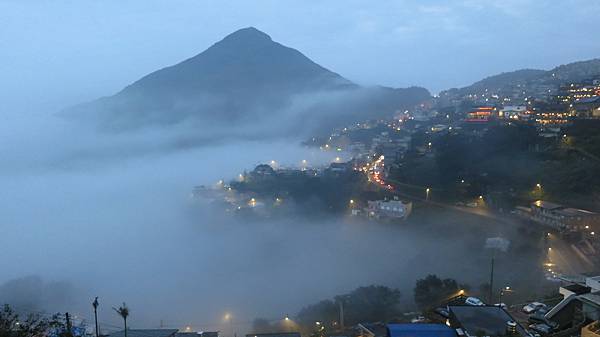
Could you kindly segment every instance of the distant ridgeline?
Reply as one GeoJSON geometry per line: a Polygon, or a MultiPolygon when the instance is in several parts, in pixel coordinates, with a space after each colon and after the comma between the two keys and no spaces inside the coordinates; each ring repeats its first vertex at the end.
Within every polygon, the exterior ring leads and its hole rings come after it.
{"type": "Polygon", "coordinates": [[[429,93],[425,88],[414,87],[403,89],[380,87],[362,87],[317,64],[298,51],[275,42],[266,34],[254,28],[245,28],[232,33],[203,52],[178,64],[158,70],[140,79],[114,95],[63,110],[62,115],[97,123],[104,128],[114,130],[124,130],[149,125],[165,125],[188,121],[203,126],[260,126],[263,132],[311,132],[317,127],[324,129],[344,123],[390,115],[396,111],[407,109],[432,99],[429,93]]]}
{"type": "Polygon", "coordinates": [[[570,83],[577,83],[596,78],[600,78],[600,59],[591,59],[593,60],[581,61],[558,66],[550,70],[525,69],[503,73],[485,78],[466,87],[449,89],[440,93],[440,97],[451,96],[458,97],[472,95],[477,95],[482,96],[491,93],[496,93],[501,96],[513,96],[518,93],[524,97],[533,96],[540,98],[544,93],[553,94],[562,85],[566,85],[570,83]]]}

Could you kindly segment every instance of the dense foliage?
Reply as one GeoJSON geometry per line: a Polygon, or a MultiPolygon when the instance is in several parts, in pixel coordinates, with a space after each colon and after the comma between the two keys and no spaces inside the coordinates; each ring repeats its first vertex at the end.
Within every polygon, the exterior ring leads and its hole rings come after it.
{"type": "Polygon", "coordinates": [[[459,291],[465,287],[458,284],[456,280],[447,278],[448,279],[441,279],[435,275],[428,275],[426,278],[417,280],[414,290],[414,300],[417,305],[422,308],[428,308],[439,305],[449,299],[459,294],[459,291]]]}
{"type": "MultiPolygon", "coordinates": [[[[9,305],[5,305],[0,312],[0,337],[40,337],[45,336],[52,331],[64,331],[64,323],[55,315],[49,318],[44,317],[38,314],[30,314],[24,317],[23,317],[12,309],[9,305]]],[[[61,333],[60,336],[68,337],[68,334],[61,333]]]]}
{"type": "Polygon", "coordinates": [[[362,322],[388,321],[400,315],[401,311],[399,305],[401,294],[399,290],[383,286],[372,285],[365,287],[360,287],[347,294],[337,296],[333,299],[324,300],[306,307],[301,310],[297,316],[299,322],[306,325],[310,325],[316,322],[339,322],[340,305],[343,306],[345,325],[353,325],[362,322]]]}

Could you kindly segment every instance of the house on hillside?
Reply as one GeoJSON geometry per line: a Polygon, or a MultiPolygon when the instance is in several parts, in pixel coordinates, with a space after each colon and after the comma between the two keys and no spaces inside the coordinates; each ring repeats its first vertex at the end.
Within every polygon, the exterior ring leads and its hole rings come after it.
{"type": "Polygon", "coordinates": [[[546,201],[538,200],[531,204],[529,215],[532,220],[559,230],[580,231],[591,228],[599,223],[600,217],[597,213],[585,210],[566,207],[562,205],[546,201]]]}
{"type": "Polygon", "coordinates": [[[264,164],[259,164],[261,165],[256,166],[254,170],[251,173],[252,176],[257,177],[271,176],[275,175],[275,171],[270,165],[264,164]]]}
{"type": "Polygon", "coordinates": [[[592,97],[579,99],[575,101],[571,104],[571,110],[572,114],[578,118],[582,119],[591,118],[600,118],[600,96],[594,96],[592,97]]]}

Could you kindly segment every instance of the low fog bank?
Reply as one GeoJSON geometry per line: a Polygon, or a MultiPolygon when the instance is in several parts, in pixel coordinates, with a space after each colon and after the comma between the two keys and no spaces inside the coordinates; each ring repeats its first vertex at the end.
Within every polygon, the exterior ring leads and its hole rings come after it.
{"type": "Polygon", "coordinates": [[[426,89],[418,87],[400,88],[392,88],[375,86],[302,91],[295,93],[279,93],[277,86],[261,94],[252,94],[244,91],[233,93],[215,93],[205,92],[188,97],[164,97],[159,93],[138,93],[134,95],[128,95],[123,92],[67,108],[57,114],[66,121],[72,121],[97,128],[105,132],[118,134],[140,129],[169,128],[178,130],[179,134],[186,134],[187,142],[211,139],[241,138],[246,139],[273,139],[285,137],[293,137],[302,138],[310,136],[317,132],[329,132],[335,128],[370,119],[383,118],[416,106],[431,99],[430,93],[426,89]]]}
{"type": "Polygon", "coordinates": [[[92,317],[90,304],[94,296],[100,296],[101,308],[100,320],[108,330],[120,327],[118,317],[109,308],[125,301],[131,307],[130,326],[135,327],[167,327],[182,328],[187,325],[197,329],[222,329],[223,312],[231,312],[241,332],[256,317],[277,319],[296,312],[304,305],[348,291],[358,286],[378,283],[402,288],[404,300],[410,301],[415,279],[433,273],[477,285],[487,278],[488,255],[483,250],[484,237],[509,234],[503,229],[491,228],[458,230],[452,219],[434,218],[399,226],[324,217],[322,221],[307,221],[300,215],[274,220],[249,220],[234,218],[200,200],[190,199],[191,187],[234,177],[243,170],[273,159],[284,165],[295,165],[305,158],[311,163],[328,162],[331,155],[300,147],[290,140],[270,142],[233,139],[173,149],[166,145],[176,139],[171,131],[155,129],[117,135],[101,134],[50,118],[34,120],[12,116],[2,126],[1,150],[4,160],[0,172],[0,205],[1,246],[3,258],[0,292],[0,300],[50,312],[68,310],[88,320],[92,317]],[[13,288],[37,290],[6,291],[13,288]]]}

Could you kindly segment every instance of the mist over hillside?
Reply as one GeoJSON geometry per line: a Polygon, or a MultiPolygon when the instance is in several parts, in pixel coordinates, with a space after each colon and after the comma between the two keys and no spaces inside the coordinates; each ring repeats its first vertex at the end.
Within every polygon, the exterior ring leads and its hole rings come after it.
{"type": "Polygon", "coordinates": [[[245,28],[232,33],[203,52],[178,64],[154,72],[133,83],[114,95],[66,109],[62,114],[72,118],[86,120],[108,130],[125,130],[154,125],[168,125],[186,122],[193,124],[200,130],[209,128],[213,131],[219,129],[221,135],[248,134],[246,127],[269,124],[269,128],[260,128],[260,135],[299,134],[365,119],[388,115],[398,110],[407,109],[430,99],[429,91],[422,88],[395,89],[382,87],[362,87],[315,63],[298,51],[275,42],[266,34],[254,28],[245,28]],[[242,126],[246,131],[234,129],[242,126]]]}

